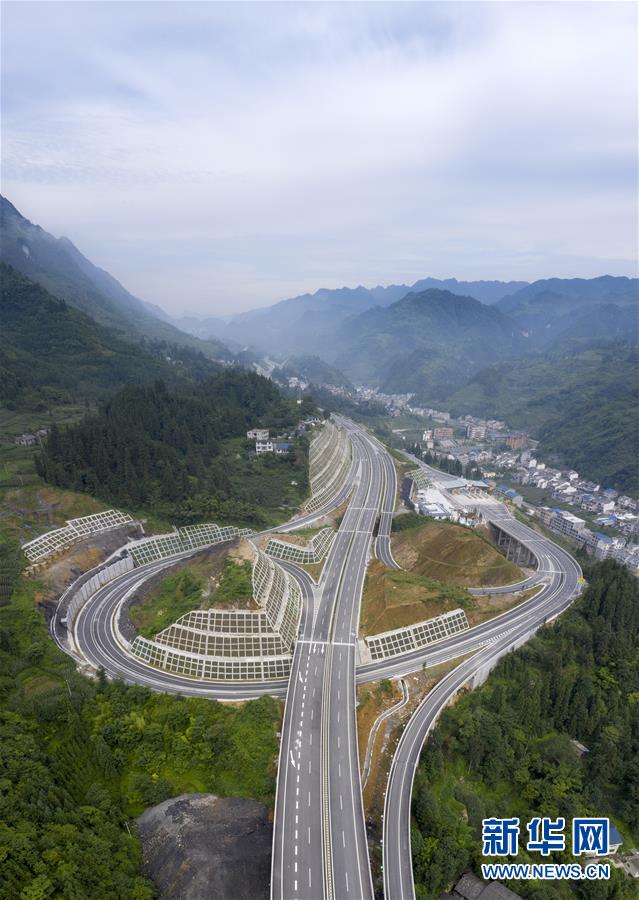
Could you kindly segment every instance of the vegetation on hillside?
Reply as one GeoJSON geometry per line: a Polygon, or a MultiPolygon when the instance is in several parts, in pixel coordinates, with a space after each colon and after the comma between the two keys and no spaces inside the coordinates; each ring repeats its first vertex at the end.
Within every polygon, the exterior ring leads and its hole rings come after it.
{"type": "MultiPolygon", "coordinates": [[[[104,398],[125,385],[162,377],[176,378],[180,368],[171,366],[158,354],[129,342],[65,302],[52,296],[42,287],[4,265],[0,265],[0,286],[2,293],[2,333],[0,339],[0,400],[11,408],[45,410],[49,407],[104,398]]],[[[208,367],[208,375],[216,371],[216,366],[202,356],[202,365],[208,367]]]]}
{"type": "Polygon", "coordinates": [[[463,587],[497,586],[515,583],[523,578],[521,570],[501,554],[482,532],[445,521],[437,521],[421,516],[421,522],[395,533],[392,540],[393,554],[400,565],[414,573],[463,587]]]}
{"type": "Polygon", "coordinates": [[[112,503],[135,508],[149,508],[179,523],[207,520],[261,523],[273,520],[281,507],[298,505],[308,489],[306,445],[300,440],[290,457],[255,458],[245,437],[246,430],[259,424],[275,431],[292,427],[300,417],[315,408],[310,400],[298,405],[283,398],[275,384],[260,376],[237,369],[228,369],[202,383],[171,390],[161,380],[147,386],[128,386],[107,403],[101,412],[64,429],[52,428],[39,460],[39,473],[50,483],[86,492],[112,503]]]}
{"type": "Polygon", "coordinates": [[[525,343],[509,319],[493,306],[487,306],[471,297],[462,297],[443,290],[429,289],[418,293],[411,293],[388,307],[375,307],[360,314],[349,322],[349,327],[336,337],[328,348],[327,358],[354,380],[377,385],[390,392],[417,392],[428,386],[433,391],[449,390],[464,383],[469,373],[517,352],[525,343]]]}
{"type": "MultiPolygon", "coordinates": [[[[524,824],[535,816],[564,817],[568,823],[576,815],[608,815],[618,825],[627,847],[636,846],[639,833],[639,591],[635,577],[611,561],[593,566],[588,591],[557,623],[542,630],[529,644],[504,658],[482,688],[466,695],[443,714],[421,757],[413,793],[413,862],[418,898],[435,898],[468,866],[478,871],[481,863],[481,818],[518,815],[524,824]],[[589,752],[581,754],[574,741],[584,744],[589,752]]],[[[527,900],[556,900],[573,895],[590,900],[628,900],[636,896],[636,885],[614,871],[610,883],[516,882],[510,887],[527,900]]],[[[538,857],[520,850],[518,861],[540,861],[538,857]]],[[[552,859],[569,859],[567,854],[553,854],[552,859]]]]}
{"type": "Polygon", "coordinates": [[[0,840],[3,850],[0,898],[32,900],[50,896],[115,898],[122,897],[145,900],[155,895],[150,885],[139,876],[140,850],[133,831],[128,831],[126,821],[145,807],[184,792],[208,791],[224,796],[245,796],[273,804],[280,704],[269,697],[236,707],[201,699],[155,694],[143,688],[87,679],[76,673],[75,664],[51,642],[41,612],[33,606],[38,585],[13,574],[11,602],[0,608],[0,784],[0,840]]]}
{"type": "MultiPolygon", "coordinates": [[[[72,306],[129,340],[140,341],[145,339],[192,348],[211,358],[227,360],[233,356],[224,345],[217,341],[203,341],[182,332],[153,312],[149,306],[131,294],[106,271],[95,266],[66,238],[56,238],[28,220],[4,197],[0,196],[0,261],[11,266],[72,306]]],[[[155,309],[161,316],[163,311],[155,309]]]]}
{"type": "Polygon", "coordinates": [[[470,413],[505,419],[511,426],[524,428],[540,440],[540,453],[553,454],[588,478],[631,493],[639,493],[639,467],[635,453],[639,423],[639,388],[637,378],[639,367],[639,352],[636,346],[616,342],[564,355],[550,354],[484,369],[472,378],[466,386],[449,396],[445,403],[455,415],[470,413]]]}
{"type": "Polygon", "coordinates": [[[364,636],[376,634],[422,621],[456,608],[470,608],[474,601],[463,588],[414,573],[389,568],[374,559],[368,567],[362,600],[360,619],[360,634],[364,636]]]}

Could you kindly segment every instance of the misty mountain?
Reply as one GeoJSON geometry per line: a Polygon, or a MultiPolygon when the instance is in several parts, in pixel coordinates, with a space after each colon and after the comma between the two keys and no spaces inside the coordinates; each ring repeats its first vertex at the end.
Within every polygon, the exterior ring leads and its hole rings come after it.
{"type": "Polygon", "coordinates": [[[466,385],[450,394],[444,404],[455,415],[471,414],[505,419],[513,428],[521,427],[539,439],[541,454],[553,454],[588,477],[603,484],[634,492],[639,491],[639,469],[636,458],[637,437],[639,432],[639,383],[637,379],[639,352],[636,346],[621,341],[601,343],[567,353],[558,351],[510,361],[484,369],[472,376],[466,385]]]}
{"type": "Polygon", "coordinates": [[[584,339],[603,337],[614,337],[623,333],[632,334],[636,340],[639,320],[639,280],[624,277],[602,276],[594,279],[548,279],[535,282],[512,295],[501,299],[497,304],[498,309],[512,318],[529,337],[532,346],[545,346],[558,339],[569,339],[575,335],[584,339]]]}
{"type": "Polygon", "coordinates": [[[456,295],[469,295],[486,303],[492,303],[526,285],[526,282],[504,282],[494,281],[460,282],[453,278],[442,281],[434,278],[424,278],[412,285],[399,285],[330,289],[323,289],[278,302],[272,306],[248,311],[237,315],[227,322],[215,317],[202,318],[182,317],[173,319],[174,325],[192,334],[204,338],[215,337],[231,345],[251,345],[271,354],[280,356],[314,353],[326,343],[332,343],[334,333],[352,316],[378,306],[390,306],[411,292],[418,293],[430,288],[445,289],[456,295]]]}
{"type": "Polygon", "coordinates": [[[279,366],[274,369],[273,374],[274,378],[285,381],[292,377],[296,377],[306,382],[316,385],[320,384],[343,388],[350,391],[354,390],[354,386],[346,376],[338,369],[328,364],[316,355],[306,355],[304,356],[292,356],[288,358],[279,366]]]}
{"type": "Polygon", "coordinates": [[[356,382],[379,386],[385,391],[400,392],[418,392],[427,386],[433,391],[464,383],[470,373],[496,361],[526,350],[526,341],[511,320],[494,306],[488,306],[471,297],[462,297],[447,291],[431,289],[418,293],[412,293],[388,307],[376,307],[348,320],[340,334],[334,336],[332,348],[325,348],[326,358],[356,382]]]}
{"type": "Polygon", "coordinates": [[[138,384],[160,379],[170,384],[191,380],[202,380],[220,371],[220,365],[189,349],[172,348],[169,362],[166,349],[147,344],[147,348],[129,341],[84,313],[52,295],[43,287],[5,264],[0,264],[1,311],[2,329],[0,336],[0,400],[12,409],[42,409],[43,403],[49,408],[65,404],[104,399],[127,384],[138,384]],[[181,351],[187,358],[178,358],[181,351]]]}
{"type": "Polygon", "coordinates": [[[148,305],[128,292],[118,281],[105,271],[95,266],[66,237],[56,238],[28,220],[4,197],[0,197],[0,260],[46,288],[50,293],[90,316],[98,322],[129,338],[137,340],[150,338],[197,348],[210,357],[228,359],[232,356],[220,342],[201,342],[181,332],[173,325],[157,316],[156,307],[148,305]]]}

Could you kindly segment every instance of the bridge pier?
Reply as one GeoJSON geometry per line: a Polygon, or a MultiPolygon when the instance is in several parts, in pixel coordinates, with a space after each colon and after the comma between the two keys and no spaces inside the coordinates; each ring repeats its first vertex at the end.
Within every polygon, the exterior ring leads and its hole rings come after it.
{"type": "Polygon", "coordinates": [[[510,534],[499,527],[490,521],[489,526],[491,535],[499,551],[510,561],[520,566],[527,567],[536,567],[536,558],[530,549],[510,534]]]}

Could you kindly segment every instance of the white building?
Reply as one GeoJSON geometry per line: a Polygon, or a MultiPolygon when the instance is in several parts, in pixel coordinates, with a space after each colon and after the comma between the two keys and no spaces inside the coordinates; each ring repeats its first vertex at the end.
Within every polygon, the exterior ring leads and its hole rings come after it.
{"type": "Polygon", "coordinates": [[[249,440],[253,439],[261,442],[269,440],[269,429],[252,429],[246,433],[249,440]]]}
{"type": "Polygon", "coordinates": [[[273,441],[269,440],[257,440],[255,446],[255,450],[257,454],[261,454],[270,453],[274,452],[274,445],[273,441]]]}

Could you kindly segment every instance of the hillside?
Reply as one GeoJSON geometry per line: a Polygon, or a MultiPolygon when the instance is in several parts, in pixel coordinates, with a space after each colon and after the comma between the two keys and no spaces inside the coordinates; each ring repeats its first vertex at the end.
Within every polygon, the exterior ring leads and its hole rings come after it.
{"type": "Polygon", "coordinates": [[[427,387],[434,393],[452,384],[461,385],[469,373],[525,349],[526,342],[509,319],[493,306],[487,306],[471,297],[461,297],[448,291],[430,289],[420,293],[412,293],[387,308],[377,307],[349,320],[340,336],[336,336],[333,350],[325,357],[355,381],[376,385],[387,391],[417,392],[427,387]]]}
{"type": "Polygon", "coordinates": [[[53,428],[43,448],[38,471],[51,484],[89,493],[115,505],[150,510],[178,524],[201,520],[259,524],[282,519],[301,503],[307,491],[307,453],[302,441],[288,457],[254,456],[245,435],[247,429],[262,425],[276,432],[289,428],[315,408],[308,401],[300,405],[284,399],[276,385],[263,377],[237,369],[228,369],[198,385],[185,385],[169,388],[159,380],[152,385],[124,387],[100,412],[64,429],[53,428]]]}
{"type": "Polygon", "coordinates": [[[447,522],[441,522],[421,518],[414,527],[394,531],[392,537],[393,555],[402,568],[423,576],[451,583],[461,587],[501,586],[515,583],[523,578],[521,570],[505,558],[481,532],[447,522]]]}
{"type": "Polygon", "coordinates": [[[470,624],[477,624],[503,611],[522,599],[522,595],[504,595],[496,598],[472,596],[466,589],[470,587],[514,584],[522,578],[521,570],[503,557],[489,541],[477,532],[448,522],[438,522],[407,513],[393,520],[392,551],[401,569],[390,569],[375,559],[368,568],[362,602],[360,629],[361,635],[370,635],[413,624],[457,608],[465,608],[470,624]]]}
{"type": "MultiPolygon", "coordinates": [[[[103,398],[127,384],[162,378],[178,380],[190,374],[188,367],[170,365],[162,355],[125,340],[108,328],[48,293],[44,288],[5,265],[0,265],[0,283],[2,323],[0,338],[0,402],[11,404],[11,408],[33,409],[44,403],[49,407],[103,398]]],[[[202,356],[199,362],[202,372],[213,373],[220,367],[202,356]]]]}
{"type": "Polygon", "coordinates": [[[431,288],[442,289],[461,296],[471,296],[485,303],[493,303],[525,286],[526,282],[477,281],[473,282],[459,281],[453,278],[443,280],[427,277],[411,285],[399,284],[369,288],[361,286],[354,288],[321,289],[282,301],[267,307],[252,310],[233,316],[228,322],[214,317],[199,317],[185,316],[172,320],[180,329],[203,338],[217,337],[231,346],[248,344],[278,356],[293,354],[317,352],[320,346],[329,346],[337,327],[352,316],[377,306],[385,307],[397,302],[411,292],[419,293],[431,288]]]}
{"type": "Polygon", "coordinates": [[[226,347],[218,342],[201,341],[182,332],[153,313],[153,307],[130,294],[118,281],[105,271],[95,266],[65,237],[56,238],[28,220],[4,197],[0,196],[0,262],[4,262],[97,321],[134,340],[151,339],[195,348],[211,358],[230,359],[231,355],[226,347]]]}
{"type": "Polygon", "coordinates": [[[324,384],[351,390],[355,389],[349,379],[339,370],[323,361],[320,357],[312,355],[290,356],[283,363],[274,370],[273,377],[285,380],[291,377],[296,377],[310,383],[317,384],[324,384]]]}
{"type": "Polygon", "coordinates": [[[545,454],[553,453],[587,477],[632,493],[639,492],[639,467],[636,456],[639,421],[639,392],[637,378],[639,351],[636,346],[620,343],[606,343],[567,354],[547,354],[487,368],[473,376],[464,387],[449,395],[446,404],[456,416],[468,413],[505,419],[512,427],[525,429],[541,440],[540,449],[545,454]]]}
{"type": "MultiPolygon", "coordinates": [[[[413,788],[412,863],[418,897],[435,900],[468,868],[479,874],[482,862],[482,819],[495,815],[520,818],[522,826],[534,817],[564,818],[567,826],[573,817],[608,816],[621,832],[625,852],[635,846],[639,832],[639,805],[637,801],[637,760],[639,752],[639,716],[637,666],[639,647],[639,593],[634,575],[611,562],[597,564],[588,574],[589,590],[553,624],[543,628],[528,644],[504,656],[481,689],[461,692],[456,702],[443,712],[422,753],[413,788]]],[[[611,866],[611,880],[589,885],[580,881],[556,880],[548,890],[548,882],[517,880],[507,885],[525,900],[588,900],[630,900],[637,897],[636,882],[611,866]]],[[[540,855],[527,849],[520,837],[518,863],[539,863],[540,855]]],[[[553,853],[553,862],[574,862],[569,835],[566,850],[553,853]]]]}
{"type": "Polygon", "coordinates": [[[593,279],[549,279],[538,281],[521,289],[514,294],[503,298],[497,304],[497,308],[512,318],[529,337],[532,345],[540,347],[545,346],[556,340],[587,340],[595,338],[612,338],[633,333],[637,339],[639,323],[639,280],[624,277],[603,276],[593,279]]]}

